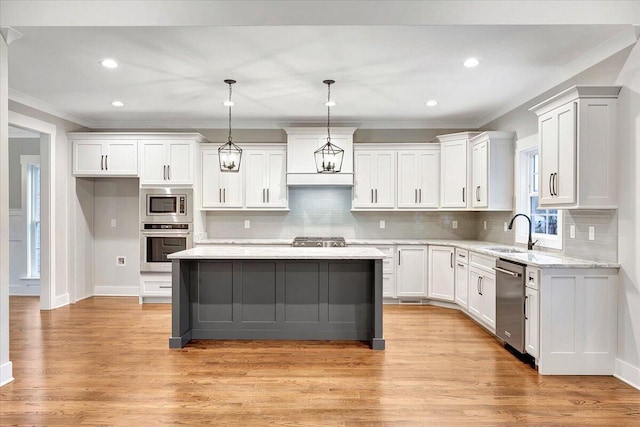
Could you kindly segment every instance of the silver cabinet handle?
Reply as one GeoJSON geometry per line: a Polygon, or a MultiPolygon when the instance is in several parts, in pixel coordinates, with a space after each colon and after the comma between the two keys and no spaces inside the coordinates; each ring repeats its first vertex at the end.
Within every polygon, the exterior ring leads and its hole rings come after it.
{"type": "Polygon", "coordinates": [[[483,295],[482,291],[483,285],[482,287],[483,277],[481,276],[479,277],[480,291],[480,295],[483,295]]]}
{"type": "Polygon", "coordinates": [[[167,165],[167,179],[170,180],[171,180],[170,173],[170,165],[167,165]]]}
{"type": "Polygon", "coordinates": [[[374,201],[374,191],[375,190],[371,189],[371,203],[375,202],[374,201]]]}
{"type": "Polygon", "coordinates": [[[419,203],[422,203],[422,198],[421,191],[423,190],[419,189],[419,203]]]}
{"type": "Polygon", "coordinates": [[[170,285],[160,285],[159,288],[164,289],[170,289],[173,287],[170,285]]]}
{"type": "Polygon", "coordinates": [[[416,189],[414,189],[414,203],[418,204],[418,194],[417,196],[418,190],[416,189]]]}
{"type": "Polygon", "coordinates": [[[482,187],[478,186],[477,185],[476,192],[476,201],[480,202],[480,188],[482,187]]]}
{"type": "Polygon", "coordinates": [[[219,188],[219,202],[222,203],[222,190],[223,189],[219,188]]]}
{"type": "Polygon", "coordinates": [[[465,202],[465,187],[462,187],[462,201],[465,202]]]}
{"type": "Polygon", "coordinates": [[[101,170],[104,170],[104,155],[102,155],[101,158],[101,170]]]}
{"type": "Polygon", "coordinates": [[[453,252],[451,252],[450,255],[450,267],[453,268],[453,252]]]}
{"type": "Polygon", "coordinates": [[[270,201],[269,188],[267,188],[266,191],[267,199],[267,203],[271,202],[270,201]]]}
{"type": "Polygon", "coordinates": [[[528,302],[528,297],[529,296],[525,295],[524,306],[524,316],[525,320],[528,320],[527,310],[528,302]]]}
{"type": "Polygon", "coordinates": [[[398,265],[401,265],[401,252],[402,251],[398,250],[398,265]]]}
{"type": "Polygon", "coordinates": [[[378,196],[377,189],[375,189],[375,203],[378,203],[378,196]]]}
{"type": "Polygon", "coordinates": [[[507,274],[513,277],[521,277],[522,275],[522,274],[503,269],[499,267],[492,267],[493,270],[499,272],[507,274]]]}

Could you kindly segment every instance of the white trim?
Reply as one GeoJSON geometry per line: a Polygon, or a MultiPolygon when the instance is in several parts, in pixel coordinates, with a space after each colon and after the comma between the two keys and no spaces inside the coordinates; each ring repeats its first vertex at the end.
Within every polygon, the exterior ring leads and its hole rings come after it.
{"type": "Polygon", "coordinates": [[[69,294],[68,293],[58,296],[56,296],[53,303],[52,309],[59,308],[64,306],[69,305],[70,301],[69,294]]]}
{"type": "Polygon", "coordinates": [[[9,137],[10,139],[14,138],[23,139],[39,139],[41,134],[33,132],[26,129],[18,128],[10,126],[9,129],[9,137]]]}
{"type": "Polygon", "coordinates": [[[94,291],[93,296],[140,296],[140,285],[130,286],[119,286],[103,285],[99,285],[94,287],[94,291]]]}
{"type": "Polygon", "coordinates": [[[0,367],[0,387],[1,387],[13,381],[14,381],[13,373],[12,368],[12,364],[11,360],[0,367]]]}
{"type": "Polygon", "coordinates": [[[30,286],[23,284],[10,284],[10,296],[40,296],[40,289],[39,285],[35,286],[30,286]]]}
{"type": "Polygon", "coordinates": [[[640,368],[632,365],[616,357],[614,368],[614,377],[639,390],[640,390],[640,368]]]}
{"type": "MultiPolygon", "coordinates": [[[[37,98],[22,93],[9,88],[8,95],[9,100],[16,102],[54,116],[91,128],[95,128],[96,123],[86,118],[70,113],[37,98]]],[[[13,124],[16,124],[11,121],[11,117],[8,123],[13,124]]],[[[28,127],[29,129],[38,130],[38,129],[28,127]]],[[[10,112],[10,118],[11,116],[11,110],[10,112]]]]}
{"type": "Polygon", "coordinates": [[[55,188],[56,166],[55,160],[57,127],[53,124],[36,119],[13,111],[8,111],[8,124],[29,129],[40,132],[41,136],[40,151],[41,159],[46,168],[41,175],[42,182],[41,189],[41,268],[41,283],[40,306],[41,310],[49,310],[58,306],[54,305],[56,285],[56,237],[55,216],[57,200],[55,188]],[[48,145],[46,145],[46,139],[48,139],[48,145]]]}

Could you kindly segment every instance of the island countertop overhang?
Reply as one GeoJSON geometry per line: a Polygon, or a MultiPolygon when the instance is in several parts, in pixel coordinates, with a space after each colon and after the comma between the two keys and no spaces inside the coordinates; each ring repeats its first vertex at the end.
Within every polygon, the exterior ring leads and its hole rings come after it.
{"type": "Polygon", "coordinates": [[[172,253],[166,257],[171,260],[224,259],[233,259],[237,260],[246,259],[267,259],[278,260],[282,259],[313,260],[333,260],[337,259],[350,260],[366,260],[385,259],[385,254],[376,248],[358,247],[352,247],[332,248],[328,247],[316,248],[280,247],[241,247],[219,246],[203,246],[172,253]]]}

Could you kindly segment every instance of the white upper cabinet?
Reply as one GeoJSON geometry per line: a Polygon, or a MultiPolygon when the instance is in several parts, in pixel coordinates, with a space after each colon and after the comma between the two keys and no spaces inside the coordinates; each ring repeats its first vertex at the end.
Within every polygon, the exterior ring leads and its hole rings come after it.
{"type": "MultiPolygon", "coordinates": [[[[126,140],[104,139],[96,138],[94,139],[73,139],[73,175],[78,176],[137,176],[138,172],[138,157],[137,140],[126,140]]],[[[75,138],[75,136],[70,134],[70,137],[75,138]]]]}
{"type": "Polygon", "coordinates": [[[353,208],[382,209],[393,209],[395,206],[395,181],[396,175],[395,168],[396,150],[380,149],[370,146],[360,145],[354,150],[355,164],[355,174],[353,195],[353,208]]]}
{"type": "Polygon", "coordinates": [[[510,132],[495,132],[491,131],[481,133],[470,140],[472,155],[472,183],[469,195],[472,209],[505,210],[511,211],[513,196],[514,134],[510,132]]]}
{"type": "Polygon", "coordinates": [[[142,186],[168,186],[177,185],[188,186],[193,184],[193,180],[195,140],[147,140],[141,142],[140,149],[140,182],[142,186]]]}
{"type": "Polygon", "coordinates": [[[397,177],[397,208],[405,209],[438,208],[439,204],[440,180],[440,148],[439,144],[428,144],[429,148],[420,148],[408,150],[403,149],[398,150],[397,157],[398,168],[397,177]]]}
{"type": "Polygon", "coordinates": [[[446,209],[452,208],[457,209],[463,209],[471,205],[469,202],[469,186],[470,182],[468,158],[469,140],[479,134],[476,132],[464,132],[460,133],[438,136],[437,140],[441,142],[441,152],[440,207],[446,209]]]}
{"type": "Polygon", "coordinates": [[[617,97],[621,87],[601,87],[575,86],[531,108],[538,116],[540,148],[539,203],[541,207],[564,208],[617,208],[616,158],[617,152],[616,127],[617,97]]]}
{"type": "Polygon", "coordinates": [[[201,175],[202,209],[215,208],[241,208],[243,203],[243,184],[242,163],[241,170],[237,172],[221,172],[219,164],[218,147],[201,147],[201,175]]]}
{"type": "Polygon", "coordinates": [[[243,153],[243,162],[245,170],[245,177],[246,187],[245,191],[247,208],[287,208],[286,161],[287,154],[284,146],[279,148],[275,148],[245,149],[243,153]]]}

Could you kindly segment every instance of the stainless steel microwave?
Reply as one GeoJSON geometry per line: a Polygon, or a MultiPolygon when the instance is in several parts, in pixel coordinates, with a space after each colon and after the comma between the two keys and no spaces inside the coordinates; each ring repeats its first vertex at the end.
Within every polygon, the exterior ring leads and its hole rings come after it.
{"type": "Polygon", "coordinates": [[[193,193],[192,189],[152,188],[154,189],[142,189],[140,200],[140,217],[142,223],[170,223],[174,222],[189,223],[193,222],[193,215],[192,210],[193,202],[192,197],[193,193]]]}

